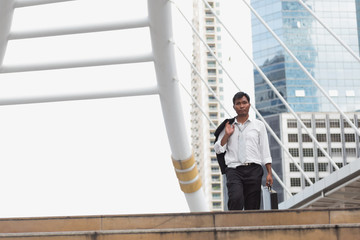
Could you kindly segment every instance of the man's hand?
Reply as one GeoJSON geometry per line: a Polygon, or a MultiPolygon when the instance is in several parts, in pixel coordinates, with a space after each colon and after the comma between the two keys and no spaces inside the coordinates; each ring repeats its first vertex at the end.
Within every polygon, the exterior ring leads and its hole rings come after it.
{"type": "Polygon", "coordinates": [[[267,170],[266,185],[267,186],[269,187],[273,185],[272,169],[271,164],[272,163],[269,163],[265,165],[265,166],[267,170]]]}
{"type": "Polygon", "coordinates": [[[270,187],[271,186],[273,185],[273,178],[271,173],[268,173],[266,179],[266,186],[270,187]]]}
{"type": "Polygon", "coordinates": [[[233,134],[235,128],[233,124],[230,124],[228,121],[225,126],[225,135],[230,136],[233,134]]]}
{"type": "Polygon", "coordinates": [[[225,134],[222,139],[221,142],[221,146],[224,146],[227,142],[229,138],[233,133],[235,128],[234,125],[233,125],[228,122],[226,122],[225,129],[225,134]]]}

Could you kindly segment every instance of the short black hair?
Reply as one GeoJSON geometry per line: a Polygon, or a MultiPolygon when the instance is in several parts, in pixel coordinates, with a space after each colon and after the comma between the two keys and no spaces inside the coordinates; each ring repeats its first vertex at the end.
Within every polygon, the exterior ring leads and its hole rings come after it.
{"type": "Polygon", "coordinates": [[[238,92],[234,95],[233,99],[233,103],[234,105],[236,100],[241,98],[245,96],[250,104],[250,98],[248,94],[244,92],[238,92]]]}

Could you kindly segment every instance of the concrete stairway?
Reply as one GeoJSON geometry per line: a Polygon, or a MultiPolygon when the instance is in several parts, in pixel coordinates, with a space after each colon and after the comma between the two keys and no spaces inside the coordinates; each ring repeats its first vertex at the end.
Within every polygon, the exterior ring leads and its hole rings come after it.
{"type": "Polygon", "coordinates": [[[179,239],[204,240],[261,239],[284,239],[288,240],[297,239],[324,239],[328,240],[339,239],[360,239],[360,209],[321,209],[317,210],[295,210],[261,211],[220,212],[198,213],[155,214],[139,215],[133,215],[58,217],[0,219],[0,239],[13,240],[111,240],[119,239],[124,240],[144,239],[149,240],[162,239],[181,240],[179,239]]]}

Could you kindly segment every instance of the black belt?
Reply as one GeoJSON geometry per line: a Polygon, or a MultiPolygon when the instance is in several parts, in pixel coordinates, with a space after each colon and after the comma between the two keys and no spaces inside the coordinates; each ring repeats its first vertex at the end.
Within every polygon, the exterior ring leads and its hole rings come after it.
{"type": "Polygon", "coordinates": [[[240,165],[236,167],[242,167],[249,166],[257,164],[255,163],[251,162],[253,163],[243,163],[240,165]]]}

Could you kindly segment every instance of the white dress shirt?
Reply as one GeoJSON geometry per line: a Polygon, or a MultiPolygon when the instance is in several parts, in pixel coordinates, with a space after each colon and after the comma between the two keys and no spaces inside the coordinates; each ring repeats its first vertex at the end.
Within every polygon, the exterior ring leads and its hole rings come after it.
{"type": "Polygon", "coordinates": [[[223,146],[221,146],[221,141],[225,133],[225,127],[219,135],[218,140],[215,144],[214,147],[215,152],[218,154],[222,153],[226,151],[225,158],[225,162],[227,166],[231,168],[235,168],[240,165],[244,163],[255,163],[260,165],[270,163],[272,163],[272,160],[270,152],[267,132],[264,123],[257,119],[248,119],[244,124],[238,123],[236,117],[233,124],[235,128],[233,134],[229,138],[227,143],[223,146]],[[243,138],[245,146],[239,146],[239,139],[241,142],[243,138]],[[242,149],[245,150],[244,154],[238,151],[242,149]]]}

